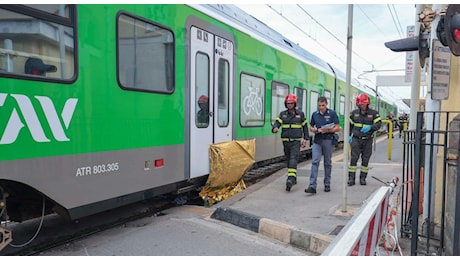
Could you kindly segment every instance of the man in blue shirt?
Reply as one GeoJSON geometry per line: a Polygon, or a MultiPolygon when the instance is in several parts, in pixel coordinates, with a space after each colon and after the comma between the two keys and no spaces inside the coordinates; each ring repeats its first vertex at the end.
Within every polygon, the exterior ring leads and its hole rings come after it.
{"type": "Polygon", "coordinates": [[[312,113],[310,124],[310,131],[315,134],[312,150],[312,163],[309,187],[304,192],[312,194],[316,194],[317,180],[319,166],[322,156],[324,156],[324,168],[325,172],[324,181],[324,192],[330,192],[331,174],[332,164],[331,160],[334,143],[335,135],[336,132],[340,131],[339,119],[335,111],[331,109],[327,108],[328,103],[326,97],[320,96],[317,101],[318,110],[312,113]]]}

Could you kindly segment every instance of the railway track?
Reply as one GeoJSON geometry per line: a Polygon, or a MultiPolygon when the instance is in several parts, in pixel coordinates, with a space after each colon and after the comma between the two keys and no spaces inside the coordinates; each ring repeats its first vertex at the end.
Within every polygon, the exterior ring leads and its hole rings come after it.
{"type": "Polygon", "coordinates": [[[22,225],[19,230],[13,229],[13,242],[2,251],[0,251],[0,255],[11,256],[27,256],[40,255],[41,252],[79,240],[109,229],[117,227],[122,227],[127,223],[147,217],[158,217],[164,215],[162,211],[179,205],[174,201],[178,197],[168,196],[161,196],[154,199],[140,203],[137,203],[116,209],[86,217],[73,222],[69,222],[56,215],[45,216],[44,223],[39,236],[27,246],[20,247],[14,246],[21,243],[34,233],[34,228],[38,227],[39,220],[35,219],[30,221],[18,224],[22,225]],[[18,236],[14,235],[18,232],[18,236]]]}

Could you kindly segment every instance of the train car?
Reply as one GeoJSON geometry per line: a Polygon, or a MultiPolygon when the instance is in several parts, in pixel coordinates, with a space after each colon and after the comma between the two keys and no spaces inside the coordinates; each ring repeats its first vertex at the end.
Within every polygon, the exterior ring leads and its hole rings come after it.
{"type": "Polygon", "coordinates": [[[325,95],[343,120],[346,105],[353,105],[353,101],[345,101],[345,80],[330,65],[292,42],[234,6],[222,5],[83,5],[48,4],[44,5],[0,5],[0,219],[19,222],[54,212],[68,219],[74,219],[171,192],[178,193],[202,186],[209,173],[208,148],[210,144],[234,140],[256,139],[256,162],[282,157],[283,151],[279,136],[271,133],[272,124],[284,105],[284,98],[289,93],[295,93],[299,99],[299,107],[309,117],[316,108],[316,98],[325,95]]]}
{"type": "MultiPolygon", "coordinates": [[[[375,92],[358,81],[359,80],[353,79],[350,83],[350,98],[347,102],[345,98],[346,94],[346,76],[339,70],[331,66],[335,76],[334,91],[332,92],[325,90],[323,95],[327,97],[329,101],[329,107],[335,110],[338,114],[341,127],[341,131],[338,133],[339,137],[339,142],[344,142],[343,133],[345,118],[345,107],[348,106],[351,111],[356,108],[355,102],[356,98],[359,94],[364,93],[370,97],[370,107],[380,112],[382,119],[386,119],[386,115],[390,112],[397,110],[396,106],[386,99],[376,97],[375,92]],[[330,98],[332,94],[335,98],[330,98]]],[[[386,131],[386,126],[382,125],[381,131],[377,132],[377,134],[386,131]]],[[[309,101],[313,104],[315,103],[313,99],[309,101]]],[[[313,107],[311,111],[317,108],[313,107]]]]}
{"type": "MultiPolygon", "coordinates": [[[[390,112],[395,113],[394,111],[397,111],[397,106],[393,103],[392,103],[381,95],[377,96],[376,97],[375,92],[369,92],[369,87],[363,87],[358,83],[354,86],[358,86],[359,87],[354,87],[352,88],[352,92],[353,100],[355,100],[356,96],[362,93],[363,93],[367,94],[370,98],[370,107],[378,111],[382,120],[387,119],[387,117],[390,112]]],[[[381,127],[380,131],[377,132],[378,135],[382,133],[387,131],[387,126],[385,122],[381,127]]]]}

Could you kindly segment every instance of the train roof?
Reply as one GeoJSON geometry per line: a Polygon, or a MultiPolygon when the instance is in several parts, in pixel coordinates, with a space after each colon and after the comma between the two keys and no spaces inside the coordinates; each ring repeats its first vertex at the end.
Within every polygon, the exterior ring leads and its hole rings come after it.
{"type": "Polygon", "coordinates": [[[334,76],[334,72],[326,61],[323,60],[291,41],[278,32],[256,18],[234,5],[214,4],[207,4],[205,5],[192,5],[195,9],[200,10],[216,18],[224,18],[233,23],[236,28],[264,42],[266,42],[279,49],[286,52],[292,56],[299,57],[307,63],[334,76]],[[220,15],[220,17],[216,17],[216,15],[220,15]]]}
{"type": "MultiPolygon", "coordinates": [[[[346,82],[346,75],[340,70],[303,48],[291,41],[275,30],[251,15],[234,5],[218,4],[206,4],[204,5],[190,5],[195,9],[203,12],[230,25],[243,32],[282,51],[283,51],[292,56],[298,57],[307,63],[325,72],[335,76],[340,80],[346,82]]],[[[351,79],[350,85],[361,90],[371,96],[375,96],[375,92],[371,91],[363,86],[357,79],[351,79]]],[[[387,103],[392,104],[387,99],[381,96],[382,100],[386,101],[387,103]]]]}

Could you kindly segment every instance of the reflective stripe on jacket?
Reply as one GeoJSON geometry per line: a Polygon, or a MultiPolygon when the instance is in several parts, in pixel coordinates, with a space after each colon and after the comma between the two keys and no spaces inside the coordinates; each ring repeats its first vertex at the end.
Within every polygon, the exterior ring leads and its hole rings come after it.
{"type": "Polygon", "coordinates": [[[380,129],[382,122],[379,113],[375,110],[369,108],[363,115],[360,110],[361,109],[356,109],[351,112],[350,117],[350,132],[354,137],[361,138],[371,138],[373,133],[374,132],[380,129]],[[362,133],[361,130],[364,126],[369,126],[367,125],[371,126],[371,130],[366,133],[362,133]]]}
{"type": "Polygon", "coordinates": [[[277,118],[274,123],[273,128],[278,128],[282,127],[281,137],[282,141],[289,141],[300,140],[309,138],[308,125],[307,121],[303,112],[299,110],[295,109],[293,113],[289,113],[288,110],[282,111],[277,118]]]}

